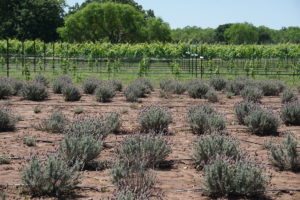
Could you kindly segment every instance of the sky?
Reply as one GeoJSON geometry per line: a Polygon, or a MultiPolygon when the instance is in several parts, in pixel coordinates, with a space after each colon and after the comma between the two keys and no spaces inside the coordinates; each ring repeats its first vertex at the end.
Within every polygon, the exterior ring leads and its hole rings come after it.
{"type": "MultiPolygon", "coordinates": [[[[171,28],[182,28],[186,26],[196,26],[204,28],[215,28],[219,25],[227,23],[244,22],[249,22],[257,26],[264,25],[274,29],[279,29],[283,27],[294,26],[300,26],[300,0],[136,0],[136,2],[143,6],[144,9],[153,9],[157,17],[161,17],[162,19],[170,24],[171,28]]],[[[68,5],[73,5],[76,3],[81,3],[85,0],[66,0],[68,5]]]]}

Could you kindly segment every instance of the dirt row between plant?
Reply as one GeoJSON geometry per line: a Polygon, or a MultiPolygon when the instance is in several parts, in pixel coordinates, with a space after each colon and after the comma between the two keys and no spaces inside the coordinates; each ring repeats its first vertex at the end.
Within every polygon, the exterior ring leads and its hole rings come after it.
{"type": "MultiPolygon", "coordinates": [[[[90,95],[83,95],[80,101],[71,103],[65,102],[62,96],[51,93],[48,100],[40,102],[27,101],[23,100],[19,97],[13,97],[7,100],[1,100],[0,105],[10,101],[11,105],[9,105],[14,115],[19,116],[20,121],[17,124],[17,130],[13,132],[0,132],[0,145],[1,155],[5,155],[16,159],[12,159],[10,164],[0,165],[0,186],[4,191],[8,199],[23,199],[27,196],[20,194],[21,187],[4,186],[7,184],[21,184],[20,172],[28,162],[33,155],[43,158],[55,152],[63,135],[34,130],[33,126],[38,124],[42,120],[47,118],[54,110],[60,110],[70,119],[77,117],[90,116],[101,114],[106,114],[113,111],[121,113],[122,122],[122,134],[117,135],[111,134],[105,139],[106,148],[98,156],[97,160],[108,160],[113,161],[115,157],[115,150],[120,141],[139,130],[138,119],[139,110],[145,106],[152,104],[164,106],[172,113],[173,121],[169,128],[170,134],[165,136],[171,145],[173,151],[166,160],[173,160],[173,167],[164,169],[155,169],[158,182],[156,186],[163,192],[163,199],[210,199],[203,195],[201,191],[176,191],[181,189],[203,188],[203,172],[196,171],[191,158],[193,148],[193,144],[197,137],[191,131],[186,120],[187,110],[190,106],[206,102],[208,100],[196,99],[191,99],[187,94],[181,95],[172,95],[171,98],[165,99],[159,97],[159,91],[155,90],[148,98],[142,99],[142,102],[133,104],[126,101],[124,95],[120,93],[114,97],[112,102],[103,104],[96,101],[94,96],[90,95]],[[36,146],[32,147],[27,147],[23,142],[24,137],[34,138],[39,140],[36,146]],[[42,112],[38,114],[33,113],[33,109],[37,104],[41,107],[42,112]],[[74,114],[75,108],[82,108],[85,113],[78,115],[74,114]]],[[[262,145],[265,141],[274,137],[269,136],[261,137],[250,134],[245,126],[238,125],[237,120],[235,117],[233,107],[235,103],[241,101],[241,97],[235,97],[228,99],[225,94],[219,92],[220,102],[211,104],[218,112],[223,114],[226,121],[227,128],[227,132],[240,140],[242,150],[246,152],[258,162],[265,165],[268,173],[272,175],[272,179],[268,189],[300,189],[300,174],[286,171],[276,171],[274,167],[270,165],[267,152],[262,145]]],[[[110,180],[109,169],[101,171],[82,171],[81,186],[98,188],[96,191],[90,188],[80,189],[76,190],[77,199],[104,199],[112,196],[114,189],[110,180]]],[[[267,192],[266,196],[271,199],[300,199],[300,192],[267,192]]],[[[262,102],[263,106],[267,107],[275,112],[279,112],[281,106],[280,97],[263,97],[262,102]]],[[[282,124],[280,127],[280,132],[291,131],[299,142],[300,134],[300,127],[294,126],[286,126],[282,124]]],[[[283,136],[273,138],[282,142],[283,136]]]]}

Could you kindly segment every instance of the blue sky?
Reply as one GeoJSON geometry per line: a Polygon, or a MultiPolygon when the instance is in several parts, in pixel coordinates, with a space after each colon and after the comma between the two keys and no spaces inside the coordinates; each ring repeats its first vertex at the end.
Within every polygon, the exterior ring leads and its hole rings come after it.
{"type": "MultiPolygon", "coordinates": [[[[252,23],[256,26],[265,25],[274,29],[280,29],[281,27],[294,26],[300,26],[300,0],[135,0],[145,8],[154,10],[156,15],[162,18],[170,24],[171,28],[181,28],[187,26],[199,26],[203,28],[211,27],[214,28],[221,24],[232,22],[248,22],[252,23]]],[[[81,3],[85,0],[66,0],[67,4],[72,5],[76,3],[81,3]]]]}

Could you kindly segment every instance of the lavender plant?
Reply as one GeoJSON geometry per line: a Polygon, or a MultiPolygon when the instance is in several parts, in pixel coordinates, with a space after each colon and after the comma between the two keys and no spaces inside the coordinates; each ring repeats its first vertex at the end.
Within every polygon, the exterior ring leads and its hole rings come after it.
{"type": "Polygon", "coordinates": [[[211,89],[206,93],[205,97],[209,102],[214,103],[218,102],[219,100],[217,92],[214,90],[211,89]]]}
{"type": "Polygon", "coordinates": [[[113,79],[109,81],[109,84],[113,86],[111,87],[113,87],[115,91],[117,91],[121,92],[123,88],[122,82],[120,80],[116,79],[113,79]]]}
{"type": "Polygon", "coordinates": [[[13,95],[13,89],[10,84],[6,81],[2,79],[0,79],[0,99],[6,99],[8,97],[13,95]]]}
{"type": "Polygon", "coordinates": [[[210,135],[199,136],[201,137],[197,139],[197,140],[194,147],[193,156],[196,165],[196,169],[201,170],[205,165],[214,160],[215,160],[218,155],[227,157],[235,160],[241,158],[243,154],[239,148],[239,144],[237,140],[233,138],[216,132],[210,135]]]}
{"type": "Polygon", "coordinates": [[[290,90],[284,90],[284,92],[282,94],[281,99],[281,103],[288,103],[293,102],[298,100],[298,98],[296,94],[295,94],[290,90]]]}
{"type": "Polygon", "coordinates": [[[188,93],[190,97],[195,98],[201,98],[199,99],[205,98],[206,93],[210,90],[210,87],[205,83],[201,82],[197,82],[195,83],[191,83],[191,85],[189,85],[188,89],[188,93]]]}
{"type": "Polygon", "coordinates": [[[220,91],[225,89],[227,84],[227,82],[224,78],[220,77],[213,77],[215,78],[211,78],[209,84],[210,82],[210,86],[212,86],[215,90],[220,91]]]}
{"type": "Polygon", "coordinates": [[[60,146],[60,154],[61,156],[66,162],[69,166],[74,166],[78,164],[81,169],[83,169],[87,163],[91,161],[97,157],[100,153],[102,149],[102,142],[94,139],[92,135],[84,134],[78,134],[74,133],[72,134],[66,134],[60,146]]]}
{"type": "Polygon", "coordinates": [[[130,197],[133,197],[133,199],[146,200],[153,196],[154,186],[156,182],[156,177],[154,173],[152,171],[145,169],[144,164],[145,163],[136,162],[135,166],[131,166],[129,167],[124,163],[120,162],[116,162],[115,164],[110,171],[110,173],[112,177],[112,181],[117,187],[118,192],[120,193],[116,195],[120,197],[124,197],[124,194],[129,193],[130,193],[130,197]]]}
{"type": "Polygon", "coordinates": [[[97,87],[99,88],[96,89],[95,96],[96,94],[96,99],[97,101],[105,103],[106,102],[110,102],[112,98],[116,95],[115,89],[111,86],[107,84],[103,84],[97,87]]]}
{"type": "Polygon", "coordinates": [[[160,82],[160,89],[165,92],[173,94],[183,94],[186,90],[186,88],[184,84],[180,82],[175,79],[165,79],[160,82]]]}
{"type": "Polygon", "coordinates": [[[70,77],[66,76],[62,76],[60,77],[59,77],[53,81],[53,85],[52,86],[53,92],[57,94],[61,94],[62,93],[62,89],[67,85],[72,84],[72,81],[70,77]]]}
{"type": "Polygon", "coordinates": [[[263,92],[264,96],[277,96],[284,90],[285,86],[284,84],[279,81],[273,80],[269,80],[265,81],[260,82],[259,87],[260,85],[260,87],[263,92]]]}
{"type": "Polygon", "coordinates": [[[277,130],[279,126],[279,122],[277,118],[269,111],[261,109],[260,110],[256,110],[254,111],[249,115],[245,118],[245,123],[248,127],[250,130],[252,134],[264,136],[262,135],[272,135],[277,134],[277,130]]]}
{"type": "Polygon", "coordinates": [[[47,78],[43,75],[39,74],[40,75],[36,75],[34,79],[34,82],[38,83],[45,86],[46,88],[48,86],[49,82],[47,78]]]}
{"type": "Polygon", "coordinates": [[[299,152],[298,154],[297,147],[298,143],[295,137],[293,137],[290,133],[283,142],[282,144],[271,142],[268,147],[270,156],[270,161],[271,159],[272,164],[280,170],[290,170],[295,171],[299,169],[300,165],[299,152]]]}
{"type": "Polygon", "coordinates": [[[17,121],[15,117],[11,114],[11,110],[3,106],[0,106],[0,132],[5,131],[13,131],[15,128],[16,121],[17,121]]]}
{"type": "Polygon", "coordinates": [[[263,94],[261,90],[257,88],[251,87],[247,87],[245,88],[241,91],[241,95],[245,101],[259,103],[263,96],[263,94]]]}
{"type": "Polygon", "coordinates": [[[102,141],[108,135],[111,130],[111,127],[109,127],[104,117],[100,116],[101,117],[85,118],[79,118],[70,123],[65,127],[64,132],[65,134],[78,135],[91,135],[94,139],[98,141],[102,141]]]}
{"type": "Polygon", "coordinates": [[[78,89],[75,85],[71,84],[67,84],[67,85],[63,87],[62,92],[62,93],[64,97],[65,101],[79,101],[81,98],[81,94],[79,88],[78,89]]]}
{"type": "Polygon", "coordinates": [[[243,101],[245,102],[240,102],[235,104],[234,108],[236,117],[237,117],[239,124],[244,125],[245,125],[245,118],[249,115],[254,111],[260,109],[259,105],[252,102],[251,102],[243,101]]]}
{"type": "Polygon", "coordinates": [[[24,85],[21,90],[21,93],[24,99],[28,100],[37,101],[41,101],[46,99],[49,95],[45,86],[35,82],[31,82],[24,85]]]}
{"type": "Polygon", "coordinates": [[[147,132],[152,131],[156,133],[168,132],[168,125],[172,122],[172,118],[170,114],[163,108],[159,106],[156,106],[152,105],[146,107],[140,112],[139,117],[139,122],[141,127],[141,131],[143,132],[147,132]]]}
{"type": "Polygon", "coordinates": [[[204,173],[205,194],[214,197],[220,197],[243,196],[254,196],[260,194],[266,187],[269,181],[269,177],[265,175],[265,171],[264,168],[256,164],[248,159],[234,159],[228,158],[224,156],[217,156],[210,164],[205,166],[204,169],[205,175],[204,173]]]}
{"type": "Polygon", "coordinates": [[[62,133],[64,129],[68,122],[68,121],[67,117],[60,112],[56,111],[50,115],[48,119],[44,120],[39,124],[36,127],[36,129],[49,132],[52,133],[62,133]]]}
{"type": "Polygon", "coordinates": [[[125,139],[117,150],[118,159],[122,162],[126,162],[130,166],[136,165],[136,162],[143,162],[146,168],[151,168],[155,167],[168,156],[171,152],[171,148],[169,144],[161,136],[157,136],[153,134],[149,134],[145,135],[138,135],[125,139]]]}
{"type": "Polygon", "coordinates": [[[207,133],[211,133],[215,131],[221,131],[225,129],[226,128],[225,121],[224,121],[222,116],[216,113],[213,108],[208,105],[204,104],[202,105],[197,106],[189,108],[187,119],[191,129],[194,134],[198,134],[199,135],[207,133]]]}
{"type": "Polygon", "coordinates": [[[45,196],[52,196],[62,198],[71,195],[76,187],[79,183],[80,174],[77,172],[78,166],[76,165],[72,167],[68,167],[67,163],[57,156],[51,156],[43,163],[42,163],[34,157],[31,162],[22,172],[22,181],[26,190],[33,196],[38,196],[36,197],[45,196]]]}
{"type": "Polygon", "coordinates": [[[98,79],[94,78],[89,78],[85,80],[82,85],[84,93],[87,94],[93,94],[98,86],[98,85],[102,83],[103,82],[98,79]]]}
{"type": "Polygon", "coordinates": [[[286,104],[282,107],[280,115],[283,122],[287,125],[300,125],[300,104],[297,100],[296,102],[288,103],[286,104]]]}

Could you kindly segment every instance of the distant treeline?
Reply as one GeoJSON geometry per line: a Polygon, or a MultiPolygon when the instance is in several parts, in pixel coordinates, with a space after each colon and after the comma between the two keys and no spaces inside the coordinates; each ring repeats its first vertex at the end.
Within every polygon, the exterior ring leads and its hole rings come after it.
{"type": "Polygon", "coordinates": [[[188,26],[184,28],[172,30],[172,38],[174,42],[183,41],[181,42],[200,43],[213,43],[236,44],[267,44],[290,43],[300,43],[300,27],[291,27],[283,28],[279,30],[275,30],[264,26],[255,27],[255,26],[249,23],[229,23],[218,26],[216,29],[211,28],[201,29],[203,28],[193,26],[193,27],[188,26]]]}
{"type": "Polygon", "coordinates": [[[215,29],[210,28],[204,29],[197,27],[186,27],[182,29],[171,30],[170,26],[160,18],[155,16],[154,10],[144,10],[142,6],[137,3],[133,0],[87,0],[80,5],[76,4],[71,7],[67,5],[64,0],[0,0],[0,39],[17,39],[21,41],[38,39],[46,42],[61,41],[74,43],[91,42],[127,43],[164,42],[208,43],[212,44],[216,43],[227,44],[267,44],[290,43],[300,43],[300,27],[289,27],[278,30],[274,30],[264,26],[256,27],[249,23],[243,23],[227,24],[221,25],[215,29]]]}

